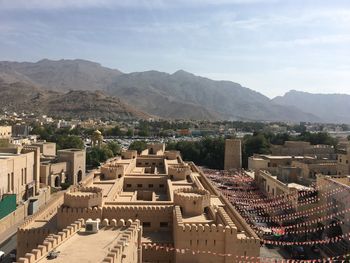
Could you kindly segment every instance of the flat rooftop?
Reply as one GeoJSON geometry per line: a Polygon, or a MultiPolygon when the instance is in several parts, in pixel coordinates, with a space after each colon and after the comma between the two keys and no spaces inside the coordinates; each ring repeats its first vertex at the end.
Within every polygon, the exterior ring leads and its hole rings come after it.
{"type": "Polygon", "coordinates": [[[83,229],[71,237],[56,248],[56,251],[60,253],[57,258],[48,260],[47,258],[44,258],[39,261],[40,263],[47,262],[63,263],[72,262],[84,262],[89,263],[102,262],[107,255],[109,251],[116,243],[123,232],[122,230],[101,229],[98,233],[92,234],[86,234],[83,229]]]}

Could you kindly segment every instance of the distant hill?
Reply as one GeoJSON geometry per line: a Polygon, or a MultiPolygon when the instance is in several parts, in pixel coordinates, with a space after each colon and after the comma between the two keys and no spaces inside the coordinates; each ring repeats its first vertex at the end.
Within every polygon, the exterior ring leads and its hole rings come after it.
{"type": "Polygon", "coordinates": [[[79,91],[59,92],[41,89],[28,83],[20,82],[9,83],[0,78],[0,105],[1,109],[19,112],[30,112],[44,114],[48,114],[52,116],[65,118],[69,117],[78,118],[108,118],[112,119],[123,118],[149,119],[151,116],[132,107],[123,102],[118,97],[107,96],[99,91],[79,91]]]}
{"type": "Polygon", "coordinates": [[[267,97],[257,92],[230,81],[216,81],[194,75],[190,73],[181,70],[171,74],[155,71],[151,71],[136,73],[124,74],[117,77],[113,84],[106,88],[108,93],[121,97],[131,104],[136,105],[142,110],[162,117],[175,118],[218,119],[241,120],[263,120],[306,121],[317,120],[317,118],[311,114],[305,113],[293,107],[284,107],[274,103],[267,97]]]}
{"type": "Polygon", "coordinates": [[[342,94],[315,94],[293,90],[291,90],[283,96],[279,96],[273,99],[274,102],[279,104],[283,106],[293,106],[304,112],[309,112],[316,116],[324,122],[337,123],[350,123],[350,95],[342,94]]]}
{"type": "MultiPolygon", "coordinates": [[[[0,76],[8,83],[22,83],[43,90],[65,93],[70,90],[100,91],[111,96],[116,96],[130,107],[149,114],[166,118],[177,119],[237,120],[300,121],[321,121],[319,117],[313,114],[305,112],[293,106],[279,105],[262,94],[230,81],[216,81],[194,75],[190,73],[180,70],[172,74],[155,71],[138,72],[125,74],[117,70],[106,68],[97,63],[83,60],[62,60],[54,61],[45,59],[35,63],[23,62],[0,62],[0,76]]],[[[62,107],[61,111],[68,112],[62,107]]],[[[81,93],[81,97],[87,94],[81,93]]],[[[87,107],[90,105],[83,104],[87,107]]]]}
{"type": "Polygon", "coordinates": [[[93,91],[98,90],[103,90],[104,88],[112,83],[114,78],[122,74],[120,71],[103,67],[97,63],[79,59],[73,60],[64,60],[64,59],[56,61],[44,59],[35,63],[27,62],[0,62],[0,77],[2,72],[12,76],[16,76],[18,80],[30,82],[33,84],[52,90],[58,91],[81,90],[89,90],[93,91]]]}

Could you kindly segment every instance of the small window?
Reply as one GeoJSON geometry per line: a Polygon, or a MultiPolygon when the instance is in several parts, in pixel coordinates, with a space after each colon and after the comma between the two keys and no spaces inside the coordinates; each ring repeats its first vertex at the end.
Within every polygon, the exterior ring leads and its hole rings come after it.
{"type": "Polygon", "coordinates": [[[146,228],[151,227],[151,223],[149,222],[143,222],[143,224],[142,224],[144,228],[146,228]]]}
{"type": "Polygon", "coordinates": [[[131,188],[131,184],[127,184],[126,186],[127,188],[131,188]]]}
{"type": "Polygon", "coordinates": [[[160,226],[161,228],[165,228],[168,227],[168,222],[160,222],[160,226]]]}
{"type": "Polygon", "coordinates": [[[148,186],[149,188],[153,188],[155,186],[153,184],[149,184],[148,186]]]}
{"type": "Polygon", "coordinates": [[[137,185],[138,188],[142,188],[143,185],[141,184],[137,184],[137,185]]]}
{"type": "Polygon", "coordinates": [[[121,178],[123,176],[120,174],[119,173],[118,178],[121,178]]]}
{"type": "Polygon", "coordinates": [[[152,165],[156,165],[155,161],[154,163],[153,161],[152,165]]]}
{"type": "Polygon", "coordinates": [[[147,163],[146,161],[145,165],[149,165],[148,161],[147,163]]]}
{"type": "Polygon", "coordinates": [[[164,188],[164,184],[159,184],[159,188],[164,188]]]}

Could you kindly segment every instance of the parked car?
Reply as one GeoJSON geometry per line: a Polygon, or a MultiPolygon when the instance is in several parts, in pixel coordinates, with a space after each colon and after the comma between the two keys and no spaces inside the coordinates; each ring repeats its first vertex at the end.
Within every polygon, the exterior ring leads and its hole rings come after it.
{"type": "Polygon", "coordinates": [[[2,261],[5,257],[5,252],[1,251],[0,252],[0,261],[2,261]]]}

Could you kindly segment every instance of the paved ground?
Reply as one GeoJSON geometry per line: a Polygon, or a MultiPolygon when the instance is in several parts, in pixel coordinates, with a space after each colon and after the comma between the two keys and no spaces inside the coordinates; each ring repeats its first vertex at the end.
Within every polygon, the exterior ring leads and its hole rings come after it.
{"type": "Polygon", "coordinates": [[[5,252],[6,256],[5,259],[0,263],[8,263],[15,262],[15,260],[13,261],[10,259],[9,254],[12,250],[16,248],[16,234],[14,234],[2,243],[0,245],[0,250],[4,252],[5,252]]]}

